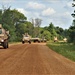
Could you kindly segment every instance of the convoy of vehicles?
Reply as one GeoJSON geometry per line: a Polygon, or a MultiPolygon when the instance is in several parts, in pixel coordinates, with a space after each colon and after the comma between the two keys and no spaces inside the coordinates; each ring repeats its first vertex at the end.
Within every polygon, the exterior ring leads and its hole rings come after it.
{"type": "MultiPolygon", "coordinates": [[[[3,28],[1,24],[0,25],[0,46],[4,46],[2,47],[5,48],[5,49],[9,47],[8,45],[8,41],[10,36],[9,35],[9,31],[7,31],[3,28]]],[[[26,34],[23,34],[22,40],[22,44],[26,43],[27,41],[30,45],[32,41],[33,42],[35,43],[36,42],[40,43],[41,42],[46,42],[46,39],[41,39],[37,37],[33,38],[31,38],[31,37],[28,33],[24,33],[26,34]]]]}
{"type": "MultiPolygon", "coordinates": [[[[4,46],[2,47],[5,48],[5,49],[9,47],[8,45],[8,41],[10,36],[9,35],[9,31],[7,31],[3,28],[1,24],[0,25],[0,46],[4,46]]],[[[35,42],[33,43],[37,42],[39,43],[42,42],[46,42],[46,39],[41,39],[37,37],[33,38],[31,38],[31,37],[28,33],[24,33],[26,34],[23,34],[22,42],[23,44],[27,42],[30,44],[32,43],[30,42],[35,42]]]]}
{"type": "Polygon", "coordinates": [[[45,37],[44,39],[37,38],[39,37],[31,38],[30,35],[28,33],[24,33],[26,34],[23,34],[22,42],[23,44],[27,42],[30,44],[32,43],[30,42],[35,42],[33,43],[37,42],[39,43],[42,42],[46,42],[46,41],[45,37]]]}

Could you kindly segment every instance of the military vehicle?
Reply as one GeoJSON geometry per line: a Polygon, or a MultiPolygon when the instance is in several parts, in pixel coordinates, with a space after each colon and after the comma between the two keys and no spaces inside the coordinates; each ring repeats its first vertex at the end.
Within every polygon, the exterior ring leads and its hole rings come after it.
{"type": "Polygon", "coordinates": [[[41,42],[45,42],[48,41],[44,38],[45,39],[41,39],[41,42]]]}
{"type": "Polygon", "coordinates": [[[1,24],[0,25],[0,45],[4,47],[5,49],[8,48],[8,43],[9,35],[9,31],[7,31],[3,28],[1,24]]]}
{"type": "Polygon", "coordinates": [[[26,34],[23,34],[22,42],[23,44],[27,42],[29,42],[30,45],[31,43],[31,37],[27,34],[29,33],[24,33],[26,34]]]}
{"type": "Polygon", "coordinates": [[[66,42],[67,42],[67,38],[64,38],[63,41],[66,42]]]}
{"type": "Polygon", "coordinates": [[[40,43],[41,42],[40,38],[36,37],[37,38],[31,38],[31,40],[35,43],[36,42],[40,43]]]}
{"type": "Polygon", "coordinates": [[[56,37],[54,37],[54,42],[57,42],[58,40],[58,38],[56,37]]]}

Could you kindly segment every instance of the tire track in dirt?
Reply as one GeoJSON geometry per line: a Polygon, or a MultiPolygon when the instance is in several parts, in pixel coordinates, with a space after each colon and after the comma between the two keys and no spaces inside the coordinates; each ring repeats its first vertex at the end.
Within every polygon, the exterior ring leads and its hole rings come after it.
{"type": "Polygon", "coordinates": [[[45,71],[44,64],[43,66],[42,60],[39,55],[38,50],[38,46],[36,45],[30,45],[28,49],[26,54],[24,53],[21,58],[21,61],[20,59],[18,64],[17,62],[17,64],[13,70],[10,74],[14,74],[14,73],[22,75],[21,74],[23,75],[24,74],[33,74],[34,75],[39,74],[37,75],[42,74],[46,74],[45,71]],[[18,69],[17,71],[15,70],[18,69]]]}
{"type": "Polygon", "coordinates": [[[10,49],[5,49],[7,50],[2,49],[3,51],[0,50],[0,75],[75,75],[75,62],[73,62],[70,60],[64,57],[59,54],[58,54],[50,49],[43,43],[34,43],[30,44],[23,44],[13,45],[8,48],[10,49]]]}
{"type": "Polygon", "coordinates": [[[20,45],[16,46],[17,45],[14,46],[15,48],[10,47],[5,53],[5,56],[3,52],[3,58],[2,56],[3,60],[2,58],[0,65],[1,63],[0,68],[1,69],[0,72],[3,73],[4,73],[8,75],[8,73],[9,73],[11,69],[20,58],[21,57],[23,53],[25,53],[27,48],[28,48],[28,45],[24,45],[27,47],[24,48],[25,47],[21,45],[20,47],[20,45]],[[21,49],[22,49],[22,50],[21,51],[21,49]],[[10,50],[10,51],[9,52],[9,50],[10,50]],[[6,55],[7,55],[7,56],[6,57],[6,55]]]}

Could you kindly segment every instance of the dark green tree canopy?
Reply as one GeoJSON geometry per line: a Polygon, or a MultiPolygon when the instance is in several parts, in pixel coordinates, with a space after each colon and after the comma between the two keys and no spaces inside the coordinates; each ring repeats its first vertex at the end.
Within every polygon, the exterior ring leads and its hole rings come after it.
{"type": "Polygon", "coordinates": [[[27,17],[23,16],[25,15],[19,12],[17,12],[19,11],[15,9],[11,10],[10,7],[9,8],[2,10],[0,10],[0,22],[5,29],[9,30],[11,38],[10,37],[10,41],[15,41],[17,37],[16,34],[16,25],[20,24],[26,21],[24,20],[27,20],[27,17]]]}

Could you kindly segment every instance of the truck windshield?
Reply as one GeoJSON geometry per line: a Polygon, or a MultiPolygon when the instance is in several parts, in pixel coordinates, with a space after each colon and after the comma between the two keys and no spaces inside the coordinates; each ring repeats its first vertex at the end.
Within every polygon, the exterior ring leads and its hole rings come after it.
{"type": "Polygon", "coordinates": [[[0,34],[2,34],[2,29],[0,29],[0,34]]]}

